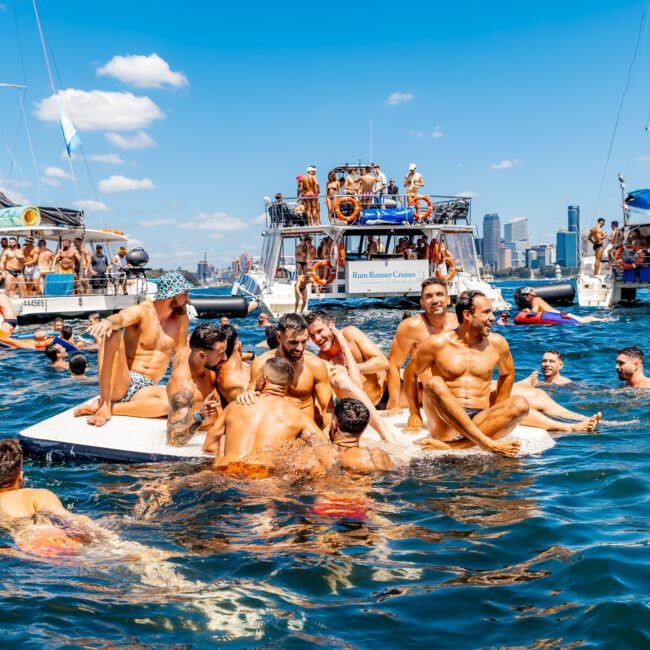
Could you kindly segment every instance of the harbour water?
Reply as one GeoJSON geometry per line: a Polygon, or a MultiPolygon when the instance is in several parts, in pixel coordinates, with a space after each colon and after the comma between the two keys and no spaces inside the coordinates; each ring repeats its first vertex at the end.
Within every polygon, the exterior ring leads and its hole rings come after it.
{"type": "MultiPolygon", "coordinates": [[[[218,477],[184,485],[169,500],[152,498],[164,483],[197,471],[192,465],[26,465],[27,486],[53,489],[71,510],[91,517],[139,549],[43,561],[20,554],[8,533],[0,531],[1,572],[0,623],[3,647],[158,647],[309,648],[396,648],[647,647],[650,643],[648,588],[650,581],[650,391],[621,390],[614,365],[617,348],[636,343],[650,355],[650,296],[642,295],[645,305],[613,310],[611,322],[574,327],[512,327],[502,330],[510,343],[520,379],[537,367],[543,351],[552,347],[565,353],[565,373],[577,383],[551,391],[556,401],[586,414],[601,411],[608,422],[595,434],[566,435],[543,456],[514,459],[487,457],[420,461],[406,473],[354,485],[300,485],[287,490],[269,487],[268,481],[246,482],[218,477]],[[355,490],[369,505],[339,516],[320,515],[314,505],[320,494],[355,490]]],[[[9,436],[94,394],[95,386],[77,384],[47,368],[42,354],[1,350],[3,388],[0,394],[0,437],[9,436]]],[[[360,325],[386,352],[402,311],[366,307],[334,310],[337,323],[360,325]]],[[[253,319],[234,321],[246,348],[264,338],[253,319]]],[[[507,299],[515,285],[504,288],[507,299]]]]}

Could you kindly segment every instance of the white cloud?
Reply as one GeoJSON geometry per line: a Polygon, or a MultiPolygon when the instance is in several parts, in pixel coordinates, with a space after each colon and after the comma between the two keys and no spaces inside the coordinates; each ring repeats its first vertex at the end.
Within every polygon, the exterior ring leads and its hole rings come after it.
{"type": "Polygon", "coordinates": [[[223,235],[219,233],[215,233],[210,235],[210,239],[220,239],[224,236],[223,235]]]}
{"type": "Polygon", "coordinates": [[[391,93],[385,101],[385,103],[391,106],[397,105],[403,103],[410,101],[414,99],[414,95],[407,93],[398,92],[391,93]]]}
{"type": "Polygon", "coordinates": [[[26,197],[16,190],[13,190],[5,186],[0,186],[0,191],[10,200],[17,205],[26,206],[33,205],[30,199],[26,197]]]}
{"type": "Polygon", "coordinates": [[[143,244],[139,239],[131,237],[127,232],[128,244],[129,248],[142,247],[143,247],[143,244]]]}
{"type": "Polygon", "coordinates": [[[505,159],[500,162],[491,165],[492,169],[498,169],[496,170],[505,169],[509,169],[517,165],[521,164],[521,161],[517,160],[511,160],[505,159]]]}
{"type": "Polygon", "coordinates": [[[481,195],[480,194],[474,191],[463,191],[465,192],[460,192],[455,194],[454,196],[461,198],[477,198],[481,195]]]}
{"type": "Polygon", "coordinates": [[[107,164],[120,165],[124,164],[124,160],[117,154],[109,153],[107,154],[99,154],[91,155],[87,158],[93,162],[98,162],[107,164]]]}
{"type": "Polygon", "coordinates": [[[86,91],[75,89],[67,89],[58,92],[56,97],[50,96],[36,103],[35,115],[43,121],[59,123],[57,97],[65,107],[69,107],[70,116],[78,130],[85,131],[107,130],[118,131],[147,128],[156,120],[164,118],[164,112],[147,96],[136,96],[128,92],[112,92],[96,90],[86,91]]]}
{"type": "Polygon", "coordinates": [[[124,136],[120,134],[111,132],[107,133],[105,137],[109,142],[118,147],[124,149],[143,149],[155,146],[155,142],[152,137],[143,131],[140,131],[133,136],[124,136]]]}
{"type": "Polygon", "coordinates": [[[185,229],[211,230],[222,231],[232,231],[245,229],[248,226],[243,221],[230,216],[223,212],[210,214],[206,213],[200,213],[194,220],[179,224],[178,228],[185,229]]]}
{"type": "Polygon", "coordinates": [[[436,126],[431,133],[431,137],[435,139],[439,139],[443,137],[444,133],[442,129],[442,126],[436,126]]]}
{"type": "Polygon", "coordinates": [[[172,71],[168,63],[155,53],[148,56],[139,55],[115,56],[105,65],[97,70],[98,76],[111,76],[125,83],[141,88],[159,88],[166,85],[174,87],[183,87],[188,85],[187,77],[181,73],[172,71]]]}
{"type": "Polygon", "coordinates": [[[640,158],[639,156],[639,161],[644,162],[650,161],[650,156],[641,156],[640,158]]]}
{"type": "Polygon", "coordinates": [[[84,210],[90,212],[109,212],[110,208],[104,203],[100,201],[94,200],[77,200],[72,202],[72,205],[76,208],[80,210],[84,210]]]}
{"type": "Polygon", "coordinates": [[[250,223],[255,224],[266,224],[266,213],[261,213],[261,214],[254,218],[250,220],[250,223]]]}
{"type": "Polygon", "coordinates": [[[169,225],[176,223],[171,219],[153,219],[151,220],[146,220],[138,221],[138,225],[145,228],[157,227],[169,225]]]}
{"type": "Polygon", "coordinates": [[[41,178],[41,183],[51,187],[59,187],[61,183],[57,180],[52,178],[46,177],[41,178]]]}
{"type": "Polygon", "coordinates": [[[98,185],[100,191],[106,193],[111,193],[142,190],[152,190],[156,188],[154,184],[148,177],[140,180],[128,178],[121,175],[114,175],[105,180],[100,181],[98,185]]]}
{"type": "Polygon", "coordinates": [[[74,180],[74,176],[70,173],[58,167],[54,166],[44,167],[45,176],[49,178],[70,180],[74,180]]]}
{"type": "Polygon", "coordinates": [[[410,136],[418,138],[422,138],[424,137],[424,133],[422,131],[414,130],[410,130],[408,133],[410,136]]]}

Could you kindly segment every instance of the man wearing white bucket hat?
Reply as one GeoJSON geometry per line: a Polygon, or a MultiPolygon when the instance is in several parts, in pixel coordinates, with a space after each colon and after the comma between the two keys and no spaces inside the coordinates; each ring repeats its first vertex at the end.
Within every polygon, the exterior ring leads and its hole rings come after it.
{"type": "Polygon", "coordinates": [[[165,388],[157,385],[166,373],[173,354],[187,345],[189,292],[190,286],[179,272],[169,272],[160,277],[154,299],[127,308],[91,326],[87,331],[101,343],[98,358],[100,397],[75,409],[75,416],[89,415],[88,424],[101,427],[113,414],[147,418],[164,417],[168,412],[168,403],[165,388]]]}
{"type": "Polygon", "coordinates": [[[404,186],[408,195],[416,195],[423,186],[424,182],[422,175],[416,170],[416,164],[412,162],[409,166],[409,171],[404,180],[404,186]]]}

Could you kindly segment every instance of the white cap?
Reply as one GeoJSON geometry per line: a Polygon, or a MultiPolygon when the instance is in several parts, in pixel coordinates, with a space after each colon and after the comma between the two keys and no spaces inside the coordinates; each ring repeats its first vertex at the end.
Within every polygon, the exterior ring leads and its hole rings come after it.
{"type": "Polygon", "coordinates": [[[409,166],[409,170],[412,171],[416,169],[416,165],[415,163],[411,163],[409,166]]]}
{"type": "Polygon", "coordinates": [[[313,172],[311,171],[315,172],[316,170],[317,169],[313,166],[310,166],[307,168],[307,172],[313,172]]]}

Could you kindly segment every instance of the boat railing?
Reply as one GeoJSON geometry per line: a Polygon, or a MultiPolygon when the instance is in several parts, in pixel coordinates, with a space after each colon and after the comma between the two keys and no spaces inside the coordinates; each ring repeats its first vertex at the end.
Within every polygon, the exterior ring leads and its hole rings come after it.
{"type": "Polygon", "coordinates": [[[298,227],[312,225],[361,225],[382,223],[417,227],[423,224],[471,224],[471,199],[467,197],[440,195],[412,194],[388,195],[337,194],[331,195],[285,197],[265,204],[266,228],[298,227]]]}

